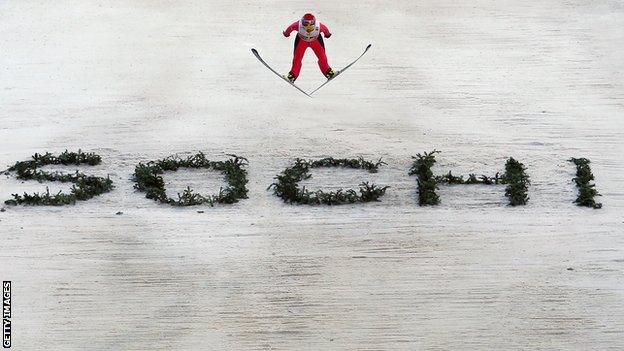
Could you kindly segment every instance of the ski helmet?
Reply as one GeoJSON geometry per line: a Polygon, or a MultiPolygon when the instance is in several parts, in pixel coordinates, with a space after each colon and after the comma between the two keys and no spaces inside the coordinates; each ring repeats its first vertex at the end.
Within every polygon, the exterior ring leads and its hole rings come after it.
{"type": "Polygon", "coordinates": [[[307,24],[314,24],[315,22],[315,17],[314,15],[310,13],[306,13],[302,18],[302,21],[304,25],[307,24]]]}

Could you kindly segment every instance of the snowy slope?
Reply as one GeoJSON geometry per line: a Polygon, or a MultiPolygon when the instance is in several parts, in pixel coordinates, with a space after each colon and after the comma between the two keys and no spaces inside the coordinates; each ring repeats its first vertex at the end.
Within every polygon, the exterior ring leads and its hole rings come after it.
{"type": "MultiPolygon", "coordinates": [[[[0,278],[13,281],[13,341],[15,350],[150,350],[159,349],[268,350],[382,349],[479,350],[547,349],[552,350],[624,350],[624,82],[624,6],[618,1],[348,1],[337,2],[89,1],[0,1],[0,169],[43,151],[83,150],[100,153],[104,164],[82,171],[102,175],[110,174],[117,189],[90,201],[65,208],[8,207],[0,215],[0,278]],[[179,209],[157,204],[132,189],[131,175],[136,163],[200,151],[217,160],[232,152],[249,158],[250,198],[232,206],[179,209]],[[365,178],[391,187],[380,203],[355,206],[307,207],[286,205],[265,189],[294,158],[359,157],[387,161],[378,173],[318,170],[308,187],[350,187],[365,178]],[[337,69],[356,57],[369,42],[374,46],[357,64],[310,99],[276,78],[254,58],[249,49],[255,46],[268,62],[285,74],[290,67],[293,39],[280,35],[285,26],[310,10],[334,32],[326,42],[330,64],[337,69]],[[492,174],[502,169],[510,155],[525,163],[532,180],[527,207],[508,208],[502,187],[440,187],[441,206],[418,207],[415,179],[406,175],[413,154],[440,149],[435,172],[492,174]],[[589,157],[604,208],[597,210],[575,207],[574,168],[569,157],[589,157]]],[[[178,172],[166,176],[172,195],[189,185],[209,191],[223,183],[215,174],[178,172]]],[[[0,199],[8,199],[12,193],[44,190],[46,185],[1,176],[0,199]]],[[[309,50],[298,84],[308,91],[324,81],[309,50]]],[[[50,184],[50,189],[68,189],[62,185],[50,184]]]]}

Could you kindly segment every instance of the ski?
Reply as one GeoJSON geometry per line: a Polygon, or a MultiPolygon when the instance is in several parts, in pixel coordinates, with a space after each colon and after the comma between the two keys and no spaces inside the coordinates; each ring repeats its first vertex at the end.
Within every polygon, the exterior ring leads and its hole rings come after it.
{"type": "Polygon", "coordinates": [[[353,61],[345,67],[342,69],[337,71],[335,75],[330,79],[329,79],[318,87],[308,94],[310,96],[315,92],[322,88],[324,86],[350,67],[358,61],[370,48],[372,44],[368,44],[363,53],[353,61]]]}
{"type": "Polygon", "coordinates": [[[254,55],[262,64],[279,77],[291,85],[304,94],[309,97],[311,97],[310,95],[293,83],[291,82],[268,65],[261,57],[258,52],[255,48],[250,49],[254,55]]]}

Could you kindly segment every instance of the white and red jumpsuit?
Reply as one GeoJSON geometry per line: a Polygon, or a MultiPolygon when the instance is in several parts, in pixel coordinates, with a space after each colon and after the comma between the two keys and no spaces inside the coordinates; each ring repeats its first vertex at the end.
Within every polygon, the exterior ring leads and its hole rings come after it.
{"type": "Polygon", "coordinates": [[[298,77],[302,66],[302,59],[307,48],[312,48],[318,59],[318,64],[320,69],[323,74],[326,74],[330,68],[326,55],[323,38],[320,34],[323,33],[326,38],[330,38],[331,34],[328,27],[318,21],[316,21],[314,30],[309,33],[306,31],[301,20],[291,23],[282,34],[286,37],[290,36],[290,32],[297,31],[298,33],[294,43],[294,54],[292,64],[291,72],[294,77],[298,77]]]}

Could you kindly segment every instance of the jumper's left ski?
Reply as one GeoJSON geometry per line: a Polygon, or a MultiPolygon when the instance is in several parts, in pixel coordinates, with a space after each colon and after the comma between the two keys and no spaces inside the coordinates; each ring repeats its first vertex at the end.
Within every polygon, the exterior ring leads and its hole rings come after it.
{"type": "Polygon", "coordinates": [[[304,94],[309,97],[311,97],[310,95],[293,83],[288,80],[288,79],[281,75],[267,64],[260,56],[256,49],[252,48],[251,50],[255,57],[266,67],[275,74],[304,94]]]}
{"type": "Polygon", "coordinates": [[[358,61],[370,48],[372,44],[368,44],[363,53],[357,58],[345,67],[342,69],[336,72],[336,74],[318,87],[308,94],[310,96],[332,80],[336,78],[338,75],[342,73],[358,61]]]}

